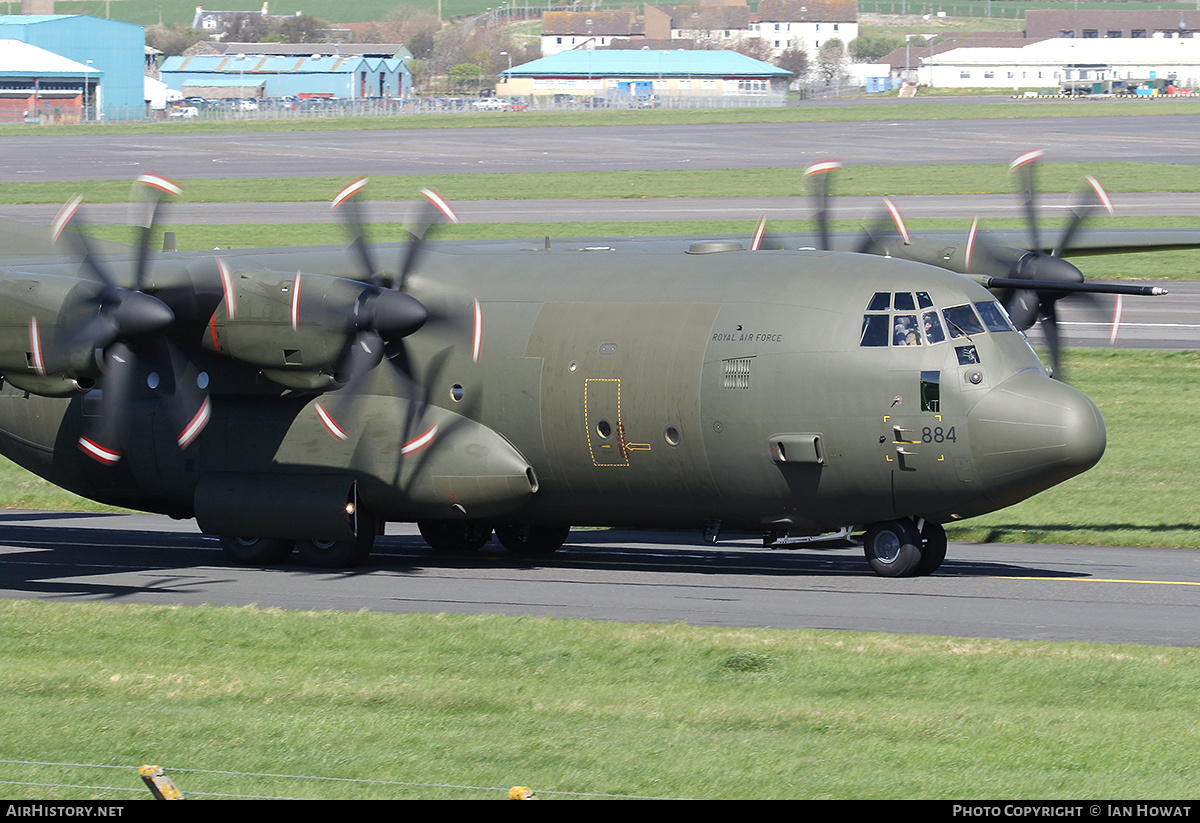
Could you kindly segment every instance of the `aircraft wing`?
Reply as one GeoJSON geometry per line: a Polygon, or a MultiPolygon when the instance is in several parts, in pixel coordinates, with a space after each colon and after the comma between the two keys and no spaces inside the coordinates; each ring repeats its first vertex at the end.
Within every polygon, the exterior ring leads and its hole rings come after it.
{"type": "MultiPolygon", "coordinates": [[[[36,226],[15,221],[0,219],[0,248],[6,257],[63,257],[63,249],[55,247],[51,237],[51,229],[43,226],[36,226]]],[[[128,253],[132,247],[125,244],[95,239],[91,239],[89,245],[95,253],[128,253]]]]}
{"type": "MultiPolygon", "coordinates": [[[[1112,229],[1086,229],[1080,232],[1072,239],[1067,257],[1104,255],[1192,249],[1200,248],[1200,229],[1179,228],[1157,229],[1116,228],[1112,229]]],[[[1021,231],[981,231],[978,235],[993,244],[1028,249],[1028,233],[1021,231]]],[[[913,232],[930,236],[941,236],[938,232],[913,232]]],[[[1042,251],[1049,253],[1053,250],[1052,245],[1046,244],[1042,251]]],[[[1048,232],[1045,240],[1052,241],[1057,238],[1048,232]]],[[[954,236],[962,239],[962,232],[954,236]]]]}

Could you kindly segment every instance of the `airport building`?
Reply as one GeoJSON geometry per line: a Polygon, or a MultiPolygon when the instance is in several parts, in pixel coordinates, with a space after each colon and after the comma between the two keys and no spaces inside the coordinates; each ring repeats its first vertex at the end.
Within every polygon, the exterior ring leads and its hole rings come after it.
{"type": "Polygon", "coordinates": [[[412,75],[403,59],[374,57],[352,54],[319,53],[319,49],[332,47],[315,45],[307,47],[315,52],[302,55],[239,53],[170,57],[161,65],[160,76],[170,89],[179,90],[183,95],[213,98],[298,97],[329,97],[343,99],[391,98],[408,96],[411,91],[412,75]]]}
{"type": "Polygon", "coordinates": [[[532,98],[548,98],[565,95],[590,100],[600,98],[608,101],[637,103],[652,98],[662,101],[677,98],[720,100],[724,98],[757,98],[776,106],[785,98],[791,75],[785,70],[732,51],[700,50],[655,50],[583,49],[561,52],[500,72],[499,94],[532,98]]]}
{"type": "Polygon", "coordinates": [[[1027,43],[1019,40],[1014,47],[957,48],[923,58],[917,73],[921,85],[946,88],[961,87],[1091,89],[1107,92],[1115,81],[1124,84],[1160,80],[1191,89],[1200,83],[1200,38],[1117,38],[1081,39],[1062,37],[1027,43]]]}
{"type": "Polygon", "coordinates": [[[145,41],[143,27],[81,15],[0,15],[0,41],[11,41],[25,45],[0,47],[0,115],[10,121],[19,110],[24,117],[67,122],[93,118],[118,119],[139,119],[146,116],[145,89],[145,41]]]}

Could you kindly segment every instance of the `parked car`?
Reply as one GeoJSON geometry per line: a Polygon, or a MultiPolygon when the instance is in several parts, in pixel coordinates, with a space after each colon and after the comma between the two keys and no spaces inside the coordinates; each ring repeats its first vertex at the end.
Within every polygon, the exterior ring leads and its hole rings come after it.
{"type": "Polygon", "coordinates": [[[191,105],[173,106],[168,112],[168,117],[177,118],[194,118],[199,116],[199,108],[191,105]]]}
{"type": "Polygon", "coordinates": [[[488,110],[493,111],[504,110],[507,106],[507,101],[503,98],[492,97],[475,100],[471,103],[472,107],[477,110],[488,110]]]}

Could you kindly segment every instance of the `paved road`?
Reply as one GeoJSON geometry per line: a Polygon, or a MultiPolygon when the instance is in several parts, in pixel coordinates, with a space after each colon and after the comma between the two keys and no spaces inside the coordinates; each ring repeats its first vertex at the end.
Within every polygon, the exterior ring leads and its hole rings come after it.
{"type": "MultiPolygon", "coordinates": [[[[639,197],[625,198],[451,201],[462,223],[708,221],[753,221],[764,215],[771,220],[813,220],[817,213],[811,197],[665,198],[639,197]]],[[[163,218],[171,223],[199,225],[333,223],[340,219],[327,201],[268,203],[172,203],[163,218]]],[[[987,219],[1024,218],[1023,206],[1016,194],[980,194],[972,195],[918,195],[893,198],[907,219],[926,218],[961,219],[964,232],[972,215],[978,215],[986,226],[987,219]]],[[[1124,193],[1113,196],[1118,216],[1200,216],[1200,193],[1124,193]]],[[[881,211],[880,197],[838,197],[833,204],[834,219],[873,221],[881,211]]],[[[49,226],[62,204],[0,205],[0,217],[49,226]]],[[[132,222],[128,204],[86,204],[85,215],[88,222],[99,225],[123,225],[132,222]]],[[[1048,228],[1058,226],[1075,205],[1075,197],[1069,194],[1044,194],[1038,201],[1048,228]]],[[[366,208],[372,222],[404,222],[412,216],[410,202],[373,201],[366,208]]]]}
{"type": "Polygon", "coordinates": [[[841,629],[962,636],[1200,646],[1200,551],[995,544],[952,544],[946,566],[934,577],[891,581],[870,574],[858,548],[837,548],[766,551],[747,538],[707,547],[693,534],[619,531],[575,531],[563,552],[543,561],[520,561],[492,546],[475,557],[439,557],[426,548],[411,526],[394,524],[367,566],[353,572],[318,571],[291,565],[265,571],[228,566],[215,541],[196,534],[193,523],[145,515],[69,515],[33,512],[0,512],[0,598],[40,598],[71,602],[92,600],[165,604],[254,604],[287,608],[547,615],[641,622],[681,621],[698,625],[841,629]]]}
{"type": "Polygon", "coordinates": [[[903,107],[897,107],[897,121],[647,126],[511,127],[260,133],[154,133],[135,135],[94,134],[55,136],[33,135],[0,138],[0,181],[124,179],[151,171],[177,178],[337,176],[534,171],[588,171],[622,169],[709,169],[802,168],[812,162],[835,157],[848,164],[913,165],[967,163],[1007,163],[1025,149],[1042,146],[1051,162],[1148,161],[1200,164],[1200,114],[1008,119],[903,120],[903,107]]]}

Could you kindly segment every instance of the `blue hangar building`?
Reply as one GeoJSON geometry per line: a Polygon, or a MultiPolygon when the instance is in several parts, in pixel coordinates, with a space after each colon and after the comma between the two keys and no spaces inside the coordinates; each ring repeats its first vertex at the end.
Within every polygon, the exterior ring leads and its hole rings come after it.
{"type": "Polygon", "coordinates": [[[84,98],[97,115],[107,119],[140,119],[146,116],[145,93],[145,39],[143,27],[84,15],[0,15],[0,39],[22,42],[72,61],[81,67],[75,78],[58,78],[57,83],[73,82],[77,84],[80,98],[84,98]]]}
{"type": "Polygon", "coordinates": [[[313,45],[314,53],[307,55],[231,54],[168,57],[160,69],[160,76],[170,89],[180,91],[184,96],[227,97],[327,97],[355,99],[407,97],[411,93],[412,75],[402,59],[320,53],[321,45],[313,45]]]}

